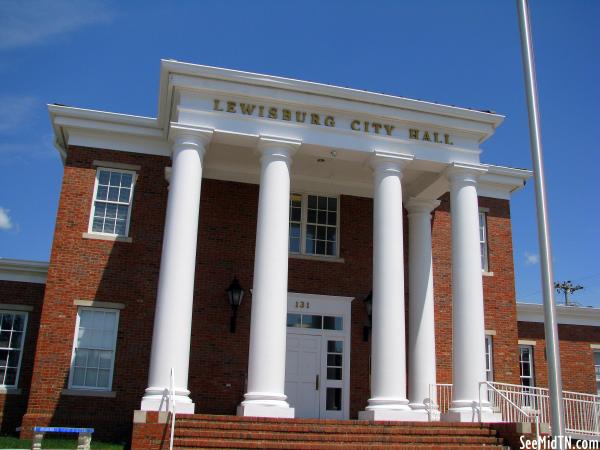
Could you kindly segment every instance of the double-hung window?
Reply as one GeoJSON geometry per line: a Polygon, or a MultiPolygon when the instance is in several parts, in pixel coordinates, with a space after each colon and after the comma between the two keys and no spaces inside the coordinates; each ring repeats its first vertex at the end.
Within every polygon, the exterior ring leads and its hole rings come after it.
{"type": "Polygon", "coordinates": [[[595,353],[594,351],[594,362],[595,374],[597,393],[600,397],[600,351],[596,351],[595,353]]]}
{"type": "Polygon", "coordinates": [[[335,257],[339,255],[339,198],[319,195],[293,193],[290,198],[289,250],[291,253],[335,257]]]}
{"type": "Polygon", "coordinates": [[[90,307],[78,307],[76,327],[70,374],[69,388],[76,389],[105,390],[110,391],[112,387],[112,381],[119,314],[118,310],[90,307]]]}
{"type": "Polygon", "coordinates": [[[520,378],[521,384],[524,388],[523,404],[526,406],[533,406],[533,402],[532,395],[527,394],[533,394],[533,389],[527,389],[535,387],[533,355],[533,345],[519,345],[520,355],[520,378]]]}
{"type": "Polygon", "coordinates": [[[126,170],[107,168],[97,168],[94,195],[89,225],[89,232],[115,236],[128,236],[132,202],[135,179],[135,172],[126,170]]]}
{"type": "Polygon", "coordinates": [[[492,335],[485,335],[485,348],[486,370],[486,381],[493,382],[493,358],[492,335]]]}
{"type": "Polygon", "coordinates": [[[5,311],[0,311],[0,386],[7,387],[17,387],[22,357],[27,321],[27,312],[5,311]]]}
{"type": "Polygon", "coordinates": [[[489,272],[488,246],[487,221],[487,212],[480,210],[479,213],[479,231],[480,243],[481,259],[481,263],[482,271],[489,272]]]}

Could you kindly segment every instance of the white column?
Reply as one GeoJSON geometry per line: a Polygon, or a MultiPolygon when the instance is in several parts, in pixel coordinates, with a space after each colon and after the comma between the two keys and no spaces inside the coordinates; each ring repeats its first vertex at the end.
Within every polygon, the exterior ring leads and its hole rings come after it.
{"type": "Polygon", "coordinates": [[[372,322],[371,383],[371,397],[365,410],[359,413],[359,418],[366,420],[414,420],[416,415],[410,408],[406,396],[406,364],[404,280],[403,210],[402,205],[402,168],[412,160],[412,156],[380,152],[376,152],[372,159],[374,174],[373,297],[372,322]]]}
{"type": "MultiPolygon", "coordinates": [[[[448,421],[479,421],[479,383],[486,380],[485,367],[485,337],[483,291],[481,259],[479,235],[479,218],[477,190],[477,179],[486,170],[475,166],[454,164],[446,171],[450,182],[452,235],[452,287],[453,349],[453,391],[451,407],[442,419],[448,421]]],[[[497,420],[486,401],[482,413],[481,420],[488,421],[497,420]]]]}
{"type": "MultiPolygon", "coordinates": [[[[408,368],[409,405],[413,410],[421,412],[424,420],[428,420],[427,405],[436,403],[435,399],[436,369],[434,306],[432,256],[431,212],[441,203],[437,200],[411,198],[405,206],[408,211],[409,231],[409,319],[408,323],[409,333],[408,368]]],[[[435,411],[433,419],[439,419],[439,412],[435,411]]]]}
{"type": "Polygon", "coordinates": [[[236,413],[243,416],[283,417],[292,418],[295,410],[288,405],[284,392],[285,378],[287,294],[288,270],[290,174],[291,156],[300,144],[295,141],[262,137],[259,145],[261,168],[252,299],[247,392],[236,413]]]}
{"type": "Polygon", "coordinates": [[[154,324],[148,385],[141,403],[141,410],[165,410],[168,406],[168,400],[165,396],[169,389],[171,368],[174,369],[175,404],[178,412],[194,413],[194,405],[189,397],[190,392],[187,388],[195,272],[196,266],[196,248],[203,162],[204,153],[212,135],[212,130],[187,129],[171,126],[173,144],[172,167],[168,197],[154,324]]]}

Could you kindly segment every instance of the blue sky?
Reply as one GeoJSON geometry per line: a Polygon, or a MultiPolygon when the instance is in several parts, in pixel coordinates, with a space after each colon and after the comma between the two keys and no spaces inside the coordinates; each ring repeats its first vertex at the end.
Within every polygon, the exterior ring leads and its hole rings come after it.
{"type": "MultiPolygon", "coordinates": [[[[0,253],[0,257],[45,260],[49,258],[62,173],[60,160],[52,145],[52,134],[45,104],[55,102],[73,106],[147,116],[156,116],[160,58],[165,58],[295,78],[480,109],[491,109],[508,117],[494,137],[483,145],[483,162],[531,169],[529,144],[515,3],[507,0],[326,1],[241,1],[137,2],[56,0],[48,1],[0,1],[0,253]]],[[[600,253],[599,167],[600,163],[600,26],[600,2],[593,0],[532,0],[531,7],[540,99],[555,278],[584,284],[585,288],[574,296],[581,304],[600,306],[600,265],[595,257],[600,253]]],[[[511,201],[518,300],[540,301],[539,261],[532,182],[511,201]]]]}

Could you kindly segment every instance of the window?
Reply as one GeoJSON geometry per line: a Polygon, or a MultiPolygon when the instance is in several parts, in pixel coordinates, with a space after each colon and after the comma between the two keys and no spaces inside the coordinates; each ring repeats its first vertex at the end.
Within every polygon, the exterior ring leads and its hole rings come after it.
{"type": "Polygon", "coordinates": [[[526,395],[524,396],[523,403],[526,406],[532,406],[533,399],[531,396],[527,395],[528,387],[533,388],[535,385],[534,377],[533,354],[533,346],[529,345],[519,345],[520,355],[520,377],[521,385],[525,387],[524,392],[525,390],[526,395]]]}
{"type": "Polygon", "coordinates": [[[486,380],[489,382],[493,382],[493,363],[492,340],[492,335],[485,335],[485,348],[486,370],[486,380]]]}
{"type": "Polygon", "coordinates": [[[339,225],[338,198],[315,195],[293,193],[290,199],[290,215],[289,248],[290,253],[326,256],[338,256],[339,246],[338,231],[339,225]]]}
{"type": "Polygon", "coordinates": [[[96,308],[80,307],[77,314],[76,328],[69,383],[69,388],[79,389],[112,390],[112,376],[114,363],[116,340],[119,314],[117,310],[96,308]]]}
{"type": "Polygon", "coordinates": [[[489,271],[488,253],[487,230],[487,213],[484,211],[479,211],[479,235],[480,239],[481,261],[482,271],[487,272],[489,271]]]}
{"type": "Polygon", "coordinates": [[[594,351],[594,359],[595,375],[596,379],[597,395],[600,395],[600,351],[596,351],[595,353],[594,351]]]}
{"type": "Polygon", "coordinates": [[[18,379],[22,356],[27,322],[27,313],[23,312],[0,311],[0,386],[9,387],[16,387],[18,383],[18,379]]]}
{"type": "Polygon", "coordinates": [[[131,209],[131,203],[135,181],[135,172],[104,168],[98,168],[96,175],[93,203],[89,226],[89,232],[109,235],[124,236],[128,236],[129,230],[129,224],[131,209]]]}

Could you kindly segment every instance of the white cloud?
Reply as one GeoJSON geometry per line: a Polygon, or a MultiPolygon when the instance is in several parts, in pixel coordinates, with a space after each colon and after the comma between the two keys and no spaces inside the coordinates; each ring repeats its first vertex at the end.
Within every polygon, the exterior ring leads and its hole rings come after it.
{"type": "Polygon", "coordinates": [[[525,264],[528,265],[535,265],[539,263],[539,256],[538,254],[534,254],[527,252],[524,253],[525,259],[525,264]]]}
{"type": "Polygon", "coordinates": [[[0,230],[9,230],[14,227],[13,226],[11,219],[9,215],[9,210],[5,209],[2,207],[0,207],[0,230]]]}
{"type": "Polygon", "coordinates": [[[38,106],[38,102],[36,98],[31,96],[2,96],[0,99],[0,133],[6,133],[16,131],[20,128],[28,124],[28,122],[38,106]]]}
{"type": "Polygon", "coordinates": [[[76,30],[88,25],[111,22],[115,15],[102,0],[0,0],[0,50],[4,50],[44,43],[50,38],[65,34],[76,30]]]}

